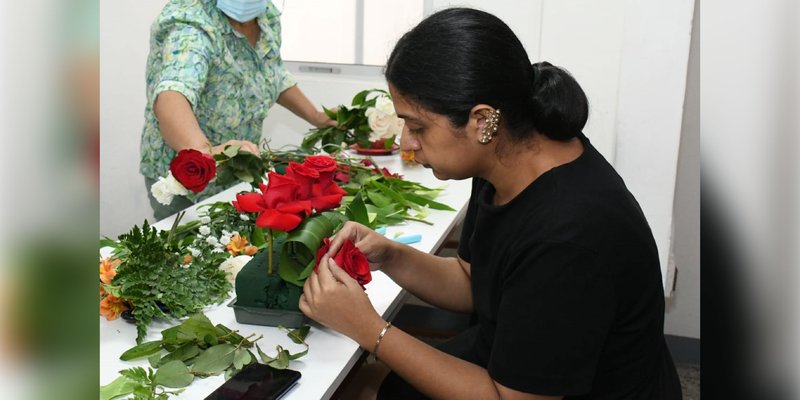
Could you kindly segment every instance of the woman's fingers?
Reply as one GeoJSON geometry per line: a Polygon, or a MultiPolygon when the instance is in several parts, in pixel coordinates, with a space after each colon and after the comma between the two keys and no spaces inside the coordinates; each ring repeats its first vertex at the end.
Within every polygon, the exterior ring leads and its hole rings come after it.
{"type": "Polygon", "coordinates": [[[343,284],[349,288],[354,286],[358,284],[349,274],[337,265],[333,259],[330,259],[328,271],[330,278],[338,282],[343,284]]]}

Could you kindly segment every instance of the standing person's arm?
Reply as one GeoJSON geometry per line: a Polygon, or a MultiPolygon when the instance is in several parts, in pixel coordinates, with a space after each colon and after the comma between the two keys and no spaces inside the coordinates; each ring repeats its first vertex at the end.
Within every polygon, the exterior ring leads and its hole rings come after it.
{"type": "Polygon", "coordinates": [[[258,155],[260,150],[254,143],[243,140],[231,140],[213,147],[202,131],[189,102],[180,92],[167,90],[160,93],[156,99],[153,108],[156,117],[159,122],[159,127],[166,144],[177,151],[184,149],[195,149],[207,153],[218,153],[222,151],[225,145],[239,145],[242,149],[258,155]]]}
{"type": "Polygon", "coordinates": [[[314,106],[296,84],[281,92],[277,100],[278,104],[284,107],[299,117],[305,120],[314,126],[318,128],[329,126],[336,126],[336,122],[329,118],[324,112],[320,111],[314,106]]]}

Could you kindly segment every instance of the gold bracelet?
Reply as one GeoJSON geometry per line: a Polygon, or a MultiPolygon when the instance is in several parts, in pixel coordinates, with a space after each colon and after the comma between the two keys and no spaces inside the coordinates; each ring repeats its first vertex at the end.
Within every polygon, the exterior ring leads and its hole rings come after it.
{"type": "Polygon", "coordinates": [[[386,324],[379,334],[375,344],[374,349],[372,353],[377,359],[377,353],[380,345],[386,333],[391,326],[391,322],[386,322],[386,324]]]}

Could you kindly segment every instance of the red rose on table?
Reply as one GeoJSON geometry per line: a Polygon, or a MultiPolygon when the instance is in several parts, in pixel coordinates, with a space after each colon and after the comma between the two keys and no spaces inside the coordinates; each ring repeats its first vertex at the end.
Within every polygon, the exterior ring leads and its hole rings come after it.
{"type": "MultiPolygon", "coordinates": [[[[360,284],[363,290],[366,284],[370,282],[372,278],[368,261],[365,255],[354,245],[352,241],[347,240],[340,249],[338,253],[333,258],[334,262],[360,284]]],[[[315,272],[317,272],[321,258],[326,254],[330,246],[330,238],[325,238],[322,245],[317,253],[316,258],[315,272]]]]}
{"type": "Polygon", "coordinates": [[[215,177],[216,171],[216,161],[209,155],[193,149],[185,149],[180,151],[172,161],[170,165],[170,170],[173,176],[186,188],[196,193],[203,191],[209,182],[215,177]]]}
{"type": "Polygon", "coordinates": [[[294,162],[289,162],[286,171],[286,176],[293,178],[299,184],[298,194],[300,198],[306,199],[311,196],[312,187],[320,178],[320,173],[315,169],[307,165],[294,162]]]}

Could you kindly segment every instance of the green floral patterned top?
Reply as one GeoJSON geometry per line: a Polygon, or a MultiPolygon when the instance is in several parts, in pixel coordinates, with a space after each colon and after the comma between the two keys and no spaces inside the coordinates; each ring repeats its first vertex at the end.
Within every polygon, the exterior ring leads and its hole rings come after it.
{"type": "MultiPolygon", "coordinates": [[[[246,37],[232,28],[226,17],[216,6],[216,0],[170,0],[151,27],[150,50],[146,68],[147,102],[141,144],[140,172],[146,177],[155,179],[160,176],[166,176],[171,161],[176,153],[163,141],[153,109],[154,100],[161,91],[170,90],[182,93],[190,102],[201,129],[212,144],[216,145],[232,139],[247,140],[258,143],[261,137],[263,120],[281,92],[296,84],[293,77],[285,70],[280,55],[280,13],[270,1],[265,13],[256,18],[262,32],[255,47],[251,46],[246,37]]],[[[204,198],[222,189],[211,185],[203,193],[204,198]]]]}

